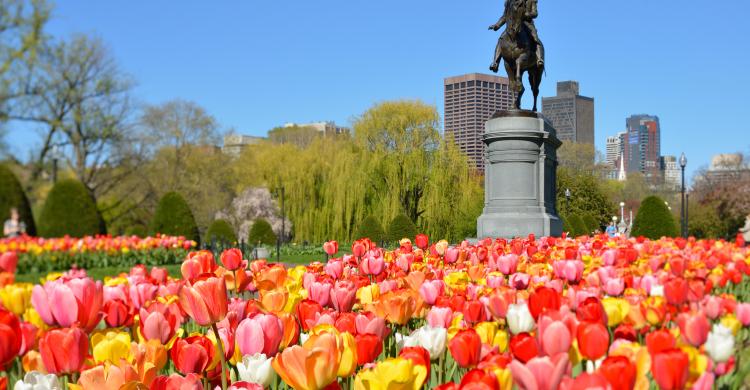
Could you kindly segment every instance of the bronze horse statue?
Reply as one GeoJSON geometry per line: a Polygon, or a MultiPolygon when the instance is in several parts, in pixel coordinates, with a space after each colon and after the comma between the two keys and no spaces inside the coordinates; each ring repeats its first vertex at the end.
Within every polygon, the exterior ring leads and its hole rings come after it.
{"type": "Polygon", "coordinates": [[[537,0],[505,0],[505,13],[497,23],[488,28],[497,32],[504,24],[506,28],[499,39],[496,47],[494,60],[489,69],[497,74],[500,61],[504,61],[511,89],[515,94],[515,109],[521,110],[521,99],[525,90],[522,79],[524,72],[528,72],[529,83],[534,95],[534,102],[533,111],[537,112],[537,101],[542,77],[544,73],[544,48],[537,34],[533,19],[537,17],[537,0]]]}

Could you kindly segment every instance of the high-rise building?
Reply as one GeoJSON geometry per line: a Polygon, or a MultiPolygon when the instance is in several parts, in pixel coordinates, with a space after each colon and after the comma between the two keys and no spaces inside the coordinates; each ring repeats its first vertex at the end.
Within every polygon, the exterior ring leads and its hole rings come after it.
{"type": "Polygon", "coordinates": [[[661,166],[660,131],[660,125],[658,116],[641,114],[639,115],[634,115],[626,119],[626,125],[627,133],[624,145],[625,165],[628,172],[639,172],[643,174],[649,182],[654,183],[660,181],[661,166]]]}
{"type": "Polygon", "coordinates": [[[223,141],[223,145],[221,149],[223,153],[230,155],[234,157],[238,157],[241,153],[247,146],[257,144],[266,138],[253,136],[243,135],[231,133],[224,136],[223,141]]]}
{"type": "Polygon", "coordinates": [[[557,132],[557,136],[560,140],[591,144],[595,144],[594,113],[594,99],[589,97],[580,96],[579,83],[576,81],[557,82],[557,96],[553,97],[546,97],[542,98],[542,112],[546,118],[550,120],[557,132]]]}
{"type": "Polygon", "coordinates": [[[321,122],[317,122],[300,124],[294,123],[287,123],[283,126],[287,128],[292,127],[306,127],[313,128],[317,130],[321,133],[325,135],[331,135],[348,134],[350,133],[350,129],[346,127],[337,126],[335,122],[331,121],[323,121],[321,122]]]}
{"type": "Polygon", "coordinates": [[[459,76],[444,78],[444,129],[446,137],[450,136],[461,150],[475,165],[481,173],[484,169],[485,146],[483,139],[485,124],[496,111],[511,109],[514,95],[510,90],[508,78],[483,74],[473,73],[459,76]]]}
{"type": "Polygon", "coordinates": [[[614,167],[618,167],[618,161],[624,152],[623,144],[625,132],[621,132],[614,136],[607,137],[606,142],[606,162],[609,166],[614,167]]]}
{"type": "Polygon", "coordinates": [[[676,156],[663,156],[661,159],[661,168],[663,172],[664,183],[668,188],[672,189],[676,189],[680,188],[681,184],[681,168],[679,165],[678,160],[676,156]]]}

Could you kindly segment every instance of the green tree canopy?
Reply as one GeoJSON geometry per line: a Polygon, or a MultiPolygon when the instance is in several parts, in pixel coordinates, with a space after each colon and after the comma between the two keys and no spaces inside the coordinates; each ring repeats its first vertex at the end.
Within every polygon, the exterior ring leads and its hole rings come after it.
{"type": "Polygon", "coordinates": [[[36,228],[29,201],[20,183],[14,173],[4,164],[0,164],[0,222],[4,221],[10,218],[10,209],[15,208],[19,211],[20,220],[24,222],[26,226],[26,233],[32,236],[36,235],[36,228]]]}
{"type": "Polygon", "coordinates": [[[192,212],[189,206],[185,200],[179,193],[173,192],[168,192],[160,200],[150,225],[150,233],[154,235],[158,233],[177,236],[182,236],[200,243],[200,237],[199,230],[192,212]]]}
{"type": "Polygon", "coordinates": [[[308,147],[313,140],[324,135],[316,129],[312,127],[292,125],[293,126],[283,126],[274,128],[268,131],[268,137],[269,141],[279,144],[283,144],[288,143],[303,148],[308,147]]]}
{"type": "Polygon", "coordinates": [[[662,237],[674,237],[678,235],[678,229],[673,215],[666,205],[664,200],[656,196],[648,196],[641,204],[634,222],[631,236],[643,236],[652,239],[658,239],[662,237]]]}
{"type": "Polygon", "coordinates": [[[250,230],[248,238],[248,243],[252,245],[260,244],[269,245],[273,245],[276,243],[277,237],[268,221],[264,219],[257,219],[253,224],[250,230]]]}
{"type": "Polygon", "coordinates": [[[570,225],[571,231],[569,232],[576,236],[589,235],[590,233],[584,221],[581,216],[577,214],[573,214],[568,218],[568,222],[570,225]]]}
{"type": "Polygon", "coordinates": [[[584,173],[576,174],[564,168],[559,168],[557,172],[557,208],[562,213],[568,216],[572,228],[574,228],[571,216],[575,214],[579,216],[589,214],[593,217],[598,224],[603,225],[609,221],[616,211],[615,205],[603,190],[600,179],[593,175],[584,173]],[[565,195],[565,189],[570,189],[571,193],[568,205],[565,195]]]}
{"type": "Polygon", "coordinates": [[[354,239],[358,239],[367,238],[375,242],[379,242],[383,241],[386,237],[385,233],[379,221],[373,216],[367,216],[360,224],[354,239]]]}
{"type": "Polygon", "coordinates": [[[69,179],[59,181],[49,193],[43,207],[39,220],[38,232],[41,237],[59,237],[67,235],[74,237],[83,237],[89,235],[102,234],[106,232],[104,221],[91,194],[82,183],[76,180],[69,179]]]}

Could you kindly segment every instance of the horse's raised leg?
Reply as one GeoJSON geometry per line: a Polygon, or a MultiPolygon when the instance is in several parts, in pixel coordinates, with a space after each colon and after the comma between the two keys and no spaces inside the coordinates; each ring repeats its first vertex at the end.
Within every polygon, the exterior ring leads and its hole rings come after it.
{"type": "Polygon", "coordinates": [[[533,92],[534,101],[533,110],[535,112],[537,112],[537,102],[539,93],[539,89],[541,78],[541,71],[539,67],[537,67],[528,71],[529,78],[529,82],[533,92]]]}
{"type": "Polygon", "coordinates": [[[515,69],[516,70],[515,75],[517,85],[516,86],[517,100],[516,105],[518,109],[521,109],[521,105],[522,97],[525,91],[525,88],[523,84],[523,80],[522,76],[523,76],[522,64],[526,57],[526,55],[522,55],[516,60],[515,69]]]}

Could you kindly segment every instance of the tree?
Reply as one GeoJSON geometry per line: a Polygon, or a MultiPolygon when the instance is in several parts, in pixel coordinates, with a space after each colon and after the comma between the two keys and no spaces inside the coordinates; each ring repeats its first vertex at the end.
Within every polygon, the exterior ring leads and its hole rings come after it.
{"type": "Polygon", "coordinates": [[[277,237],[272,228],[270,224],[265,219],[259,218],[253,224],[248,235],[248,243],[252,245],[260,244],[269,245],[273,245],[277,242],[277,237]]]}
{"type": "Polygon", "coordinates": [[[192,212],[188,204],[180,194],[175,192],[168,192],[160,200],[150,225],[150,234],[164,234],[176,236],[183,236],[188,239],[200,242],[200,234],[192,212]]]}
{"type": "MultiPolygon", "coordinates": [[[[706,207],[714,208],[718,217],[725,224],[725,230],[721,237],[733,239],[737,233],[739,228],[743,226],[746,217],[750,212],[750,168],[747,164],[748,159],[738,153],[717,161],[717,165],[710,170],[705,168],[698,171],[693,182],[693,189],[690,193],[690,201],[691,205],[696,203],[706,207]]],[[[690,221],[694,217],[690,215],[690,221]]]]}
{"type": "Polygon", "coordinates": [[[588,232],[591,233],[601,229],[601,222],[596,219],[598,218],[596,218],[590,214],[585,214],[582,218],[588,232]]]}
{"type": "Polygon", "coordinates": [[[218,243],[231,245],[238,242],[236,234],[233,227],[229,223],[228,221],[221,219],[216,219],[209,227],[206,234],[206,242],[211,243],[218,243]]]}
{"type": "Polygon", "coordinates": [[[43,237],[61,237],[67,235],[74,237],[81,237],[106,233],[106,227],[92,195],[80,181],[70,179],[58,181],[49,193],[39,218],[39,235],[43,237]]]}
{"type": "Polygon", "coordinates": [[[374,169],[373,183],[379,186],[381,190],[394,192],[395,197],[382,199],[391,202],[385,205],[385,217],[390,218],[402,211],[415,222],[425,211],[422,202],[429,178],[429,168],[435,149],[440,145],[439,124],[439,116],[435,107],[416,101],[396,101],[377,104],[354,121],[355,139],[357,143],[374,154],[374,169]]]}
{"type": "Polygon", "coordinates": [[[271,129],[268,133],[268,140],[274,143],[281,144],[289,143],[302,148],[308,147],[315,138],[323,136],[318,130],[312,127],[292,125],[294,126],[284,126],[271,129]]]}
{"type": "Polygon", "coordinates": [[[385,238],[385,233],[379,221],[373,216],[367,216],[360,224],[356,234],[354,238],[357,239],[368,238],[375,242],[382,242],[385,238]]]}
{"type": "MultiPolygon", "coordinates": [[[[727,224],[719,216],[718,209],[714,204],[708,203],[704,204],[696,202],[692,202],[689,206],[689,212],[688,231],[689,235],[701,239],[713,239],[728,238],[732,232],[729,233],[727,224]]],[[[733,232],[736,234],[736,230],[733,232]]]]}
{"type": "Polygon", "coordinates": [[[568,222],[570,225],[571,232],[573,236],[579,236],[588,235],[592,232],[589,232],[587,227],[581,216],[577,214],[573,214],[568,218],[568,222]]]}
{"type": "Polygon", "coordinates": [[[4,164],[0,164],[0,221],[4,221],[10,218],[10,209],[15,208],[19,211],[20,220],[24,222],[26,226],[26,233],[32,236],[36,236],[36,226],[28,199],[20,183],[17,178],[9,168],[4,164]]]}
{"type": "Polygon", "coordinates": [[[388,229],[387,239],[392,242],[397,242],[404,238],[413,239],[417,234],[417,227],[407,216],[400,214],[395,217],[390,223],[388,229]]]}
{"type": "Polygon", "coordinates": [[[233,226],[233,230],[238,231],[238,237],[247,238],[254,220],[261,219],[265,220],[271,224],[273,230],[277,235],[280,234],[283,225],[285,229],[285,236],[290,237],[292,230],[292,223],[287,219],[283,224],[280,215],[280,211],[278,205],[267,188],[246,188],[232,200],[230,205],[224,209],[216,213],[215,218],[225,220],[233,226]]]}
{"type": "Polygon", "coordinates": [[[672,214],[666,205],[664,200],[656,196],[648,196],[641,204],[634,222],[631,236],[643,236],[652,239],[658,239],[662,237],[674,237],[678,235],[677,225],[672,214]]]}
{"type": "Polygon", "coordinates": [[[567,168],[559,168],[557,172],[557,209],[569,217],[568,221],[571,225],[571,228],[575,228],[571,219],[573,214],[582,215],[590,214],[600,226],[609,221],[616,211],[614,204],[604,192],[600,184],[601,181],[596,177],[590,174],[577,174],[571,173],[567,168]],[[570,189],[571,193],[569,204],[565,196],[565,189],[570,189]]]}

